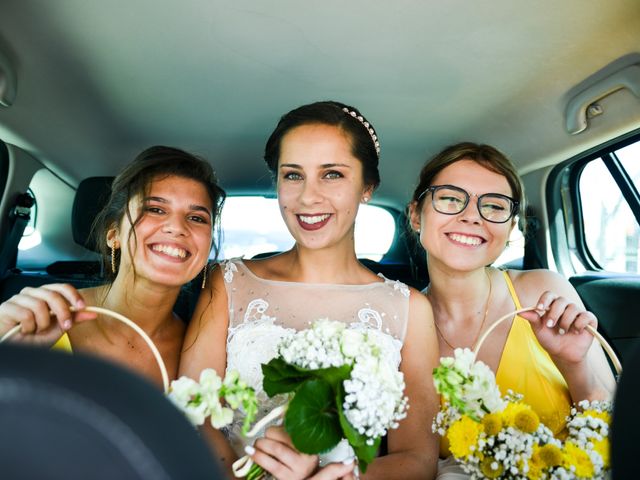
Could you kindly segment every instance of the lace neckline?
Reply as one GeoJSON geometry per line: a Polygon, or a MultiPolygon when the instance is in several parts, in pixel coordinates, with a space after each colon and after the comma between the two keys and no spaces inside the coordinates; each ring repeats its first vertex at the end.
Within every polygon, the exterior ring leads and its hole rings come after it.
{"type": "Polygon", "coordinates": [[[329,288],[366,289],[376,288],[378,286],[395,282],[392,280],[388,279],[380,273],[378,275],[383,281],[364,284],[346,284],[324,283],[314,283],[298,282],[266,279],[258,276],[245,264],[243,259],[239,258],[232,260],[228,260],[228,262],[240,265],[247,274],[254,280],[268,284],[287,286],[297,286],[313,288],[320,288],[324,287],[329,288]]]}

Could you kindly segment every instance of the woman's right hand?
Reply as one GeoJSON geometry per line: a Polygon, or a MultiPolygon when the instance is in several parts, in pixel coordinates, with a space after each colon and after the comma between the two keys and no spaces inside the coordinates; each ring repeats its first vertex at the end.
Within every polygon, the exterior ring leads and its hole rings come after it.
{"type": "Polygon", "coordinates": [[[354,459],[345,460],[346,463],[331,463],[323,467],[311,477],[307,480],[356,480],[360,477],[356,472],[357,467],[354,459]]]}
{"type": "Polygon", "coordinates": [[[67,331],[71,329],[74,324],[80,321],[95,319],[97,314],[90,312],[73,313],[70,308],[82,309],[86,306],[84,300],[76,288],[68,284],[49,284],[37,288],[27,287],[0,305],[0,337],[17,325],[20,325],[20,330],[10,339],[21,342],[44,346],[51,346],[67,331]]]}

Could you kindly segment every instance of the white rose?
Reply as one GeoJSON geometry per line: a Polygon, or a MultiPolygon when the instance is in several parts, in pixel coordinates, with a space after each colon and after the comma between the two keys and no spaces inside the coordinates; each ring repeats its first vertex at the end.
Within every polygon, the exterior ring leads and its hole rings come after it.
{"type": "Polygon", "coordinates": [[[361,349],[364,342],[364,338],[362,332],[356,330],[350,329],[345,329],[342,335],[341,349],[344,356],[349,358],[353,358],[357,356],[361,349]]]}
{"type": "Polygon", "coordinates": [[[326,319],[320,319],[315,322],[313,328],[315,330],[319,333],[321,337],[326,338],[333,338],[342,332],[346,328],[343,322],[333,321],[326,319]]]}

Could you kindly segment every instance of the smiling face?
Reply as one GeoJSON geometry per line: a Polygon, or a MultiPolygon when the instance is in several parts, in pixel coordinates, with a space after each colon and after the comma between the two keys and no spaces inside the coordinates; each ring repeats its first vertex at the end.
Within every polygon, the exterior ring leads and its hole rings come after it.
{"type": "Polygon", "coordinates": [[[447,215],[437,212],[432,205],[432,193],[427,194],[419,212],[413,204],[411,218],[413,228],[420,232],[420,242],[427,252],[430,264],[438,262],[450,268],[464,270],[471,270],[492,263],[504,249],[514,224],[513,220],[500,224],[488,222],[480,216],[477,206],[477,195],[496,193],[508,196],[513,195],[507,179],[502,175],[494,172],[471,160],[460,160],[444,168],[433,180],[432,185],[453,185],[461,188],[472,194],[467,207],[460,213],[453,215],[447,215]]]}
{"type": "Polygon", "coordinates": [[[297,127],[288,132],[282,140],[277,177],[278,199],[281,213],[288,228],[299,247],[314,249],[322,249],[342,246],[353,250],[355,219],[360,201],[371,196],[372,188],[364,185],[362,164],[353,154],[350,139],[342,130],[336,127],[322,124],[312,124],[297,127]]]}
{"type": "Polygon", "coordinates": [[[108,237],[108,242],[118,241],[120,248],[128,241],[130,248],[121,248],[120,266],[119,271],[132,272],[132,254],[137,279],[143,278],[155,283],[171,286],[181,286],[196,277],[202,270],[208,258],[212,239],[212,207],[210,198],[204,185],[194,180],[176,176],[158,178],[152,182],[145,196],[136,196],[129,203],[129,210],[133,219],[140,218],[135,227],[135,236],[131,230],[131,225],[126,217],[122,220],[118,230],[110,230],[108,237]]]}

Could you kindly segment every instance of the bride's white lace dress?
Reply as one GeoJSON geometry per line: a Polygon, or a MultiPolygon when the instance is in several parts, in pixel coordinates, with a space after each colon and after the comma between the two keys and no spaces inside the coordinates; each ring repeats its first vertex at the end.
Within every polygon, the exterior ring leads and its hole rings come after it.
{"type": "MultiPolygon", "coordinates": [[[[403,283],[382,278],[380,282],[363,285],[310,284],[267,280],[258,277],[239,259],[226,261],[221,264],[228,298],[229,312],[229,325],[226,344],[227,362],[227,371],[236,370],[245,381],[256,390],[260,407],[259,418],[286,401],[284,396],[269,398],[262,388],[261,364],[266,363],[276,355],[276,347],[280,339],[296,331],[308,328],[311,323],[321,317],[344,322],[352,329],[375,329],[384,340],[386,356],[394,366],[400,365],[400,353],[406,332],[409,304],[409,289],[403,283]]],[[[226,433],[238,454],[242,456],[245,442],[240,432],[242,419],[237,417],[226,433]]]]}

